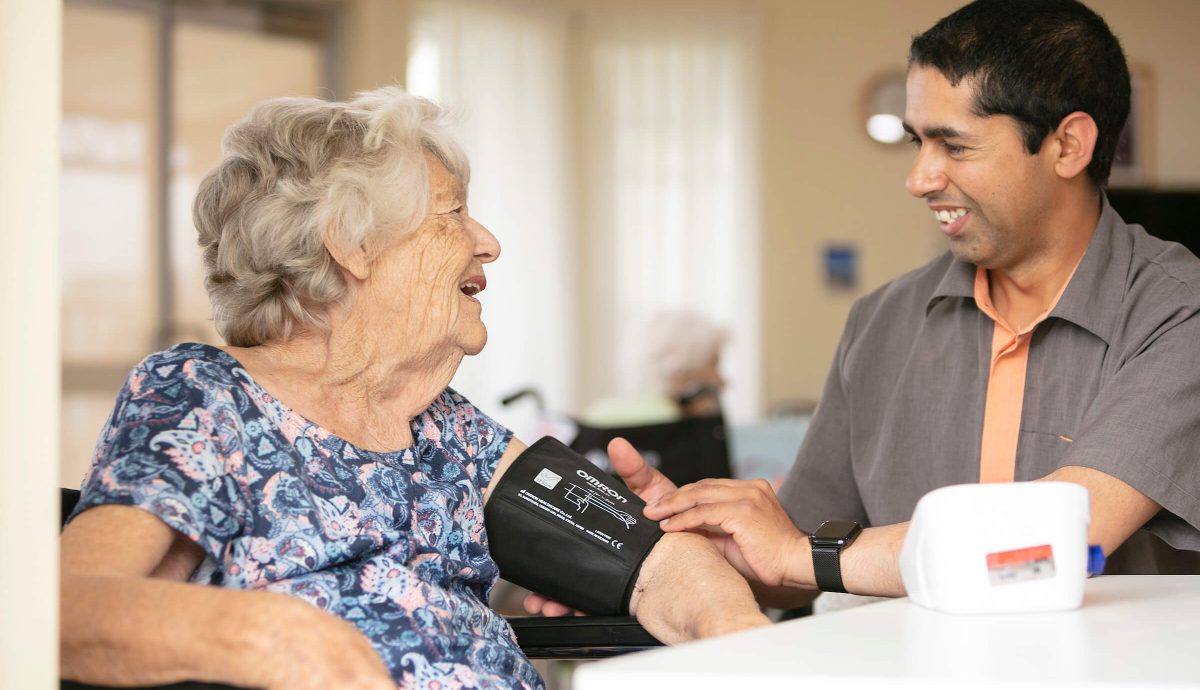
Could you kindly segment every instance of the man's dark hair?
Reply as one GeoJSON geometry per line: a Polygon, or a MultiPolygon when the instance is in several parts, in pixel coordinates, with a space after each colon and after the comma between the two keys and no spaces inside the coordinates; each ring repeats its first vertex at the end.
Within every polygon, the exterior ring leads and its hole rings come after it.
{"type": "Polygon", "coordinates": [[[1018,122],[1029,154],[1037,153],[1045,139],[1069,113],[1081,111],[1090,115],[1098,126],[1098,139],[1087,172],[1092,182],[1100,189],[1107,183],[1117,143],[1130,110],[1130,78],[1125,58],[1118,40],[1100,16],[1076,0],[977,0],[940,20],[934,27],[912,39],[908,65],[934,67],[954,86],[969,77],[976,85],[973,111],[979,116],[1008,115],[1018,122]]]}

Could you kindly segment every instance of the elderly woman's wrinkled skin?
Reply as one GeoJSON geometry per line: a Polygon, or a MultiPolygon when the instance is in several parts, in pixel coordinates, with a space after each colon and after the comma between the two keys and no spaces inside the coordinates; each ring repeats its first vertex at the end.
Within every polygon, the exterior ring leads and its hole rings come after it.
{"type": "Polygon", "coordinates": [[[426,153],[430,191],[426,218],[416,230],[393,238],[372,261],[368,257],[371,247],[347,250],[327,242],[327,247],[341,267],[349,288],[349,298],[332,312],[330,334],[310,332],[251,348],[223,348],[253,371],[255,379],[298,412],[341,437],[372,450],[389,451],[406,447],[412,443],[409,422],[449,383],[463,356],[480,353],[487,340],[480,301],[468,293],[486,286],[484,266],[500,256],[500,244],[486,228],[467,214],[465,188],[433,155],[426,153]]]}

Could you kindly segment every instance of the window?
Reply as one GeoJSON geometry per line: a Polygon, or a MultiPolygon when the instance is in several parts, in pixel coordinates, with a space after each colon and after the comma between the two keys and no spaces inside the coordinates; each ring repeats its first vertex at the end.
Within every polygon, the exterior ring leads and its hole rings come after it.
{"type": "Polygon", "coordinates": [[[462,118],[458,131],[473,165],[471,212],[496,233],[504,249],[501,260],[489,269],[491,292],[483,298],[491,340],[478,362],[465,362],[454,385],[519,433],[529,421],[497,408],[499,398],[529,384],[543,391],[552,410],[578,410],[598,396],[635,392],[645,384],[640,342],[647,321],[658,308],[690,308],[726,325],[734,335],[723,361],[731,385],[725,399],[726,414],[736,421],[753,420],[759,411],[757,132],[760,16],[735,8],[657,14],[647,9],[576,11],[558,6],[510,1],[443,0],[418,3],[410,46],[408,88],[450,107],[462,118]]]}
{"type": "Polygon", "coordinates": [[[64,486],[76,486],[90,462],[94,443],[128,371],[145,355],[181,340],[219,342],[212,328],[191,218],[191,202],[200,178],[218,159],[221,133],[254,103],[271,96],[328,94],[333,72],[326,31],[330,11],[319,6],[292,8],[252,3],[222,5],[182,1],[93,0],[65,4],[63,16],[63,103],[61,195],[63,397],[62,401],[61,480],[64,486]]]}

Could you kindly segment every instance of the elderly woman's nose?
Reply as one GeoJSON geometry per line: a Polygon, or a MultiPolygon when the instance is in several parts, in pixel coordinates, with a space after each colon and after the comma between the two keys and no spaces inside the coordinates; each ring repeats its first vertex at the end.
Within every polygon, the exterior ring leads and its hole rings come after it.
{"type": "Polygon", "coordinates": [[[495,236],[483,225],[471,217],[466,224],[474,241],[474,255],[484,263],[496,260],[500,256],[501,247],[495,236]]]}

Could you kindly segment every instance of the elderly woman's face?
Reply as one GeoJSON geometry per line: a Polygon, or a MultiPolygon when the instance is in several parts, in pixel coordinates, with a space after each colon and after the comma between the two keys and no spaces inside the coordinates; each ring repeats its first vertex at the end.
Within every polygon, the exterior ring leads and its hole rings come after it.
{"type": "Polygon", "coordinates": [[[430,193],[426,216],[417,230],[405,234],[383,251],[375,263],[368,290],[376,302],[387,305],[389,320],[395,319],[383,333],[401,333],[400,347],[415,352],[435,351],[447,346],[472,354],[478,353],[486,343],[487,333],[481,318],[482,305],[475,295],[486,287],[483,265],[496,260],[501,249],[496,239],[484,226],[468,216],[466,205],[466,190],[435,156],[426,152],[430,193]]]}

